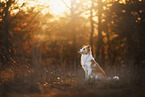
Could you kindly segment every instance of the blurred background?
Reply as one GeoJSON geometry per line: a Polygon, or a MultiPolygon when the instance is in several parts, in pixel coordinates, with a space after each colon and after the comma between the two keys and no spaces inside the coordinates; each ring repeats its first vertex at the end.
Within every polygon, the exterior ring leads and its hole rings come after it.
{"type": "Polygon", "coordinates": [[[80,64],[80,55],[77,51],[84,45],[89,43],[92,47],[93,55],[102,68],[106,71],[107,75],[110,76],[118,75],[128,83],[137,83],[141,84],[145,82],[144,72],[145,68],[145,4],[145,0],[0,0],[0,85],[18,82],[31,83],[35,83],[41,85],[48,85],[48,83],[53,83],[58,84],[66,82],[71,84],[75,83],[74,78],[77,79],[79,77],[83,79],[83,71],[80,64]]]}

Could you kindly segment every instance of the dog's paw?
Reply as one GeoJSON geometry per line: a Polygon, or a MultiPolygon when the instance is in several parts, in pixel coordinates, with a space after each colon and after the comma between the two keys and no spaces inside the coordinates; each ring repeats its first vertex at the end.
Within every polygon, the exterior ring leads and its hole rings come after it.
{"type": "Polygon", "coordinates": [[[118,76],[114,76],[113,79],[118,80],[119,80],[119,77],[118,76]]]}

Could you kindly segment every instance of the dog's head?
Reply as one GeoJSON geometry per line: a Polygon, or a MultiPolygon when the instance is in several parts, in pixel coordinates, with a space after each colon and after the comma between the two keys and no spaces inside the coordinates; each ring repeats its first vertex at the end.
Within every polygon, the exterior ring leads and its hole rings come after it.
{"type": "Polygon", "coordinates": [[[91,46],[90,45],[86,45],[81,48],[83,49],[79,49],[78,53],[79,52],[81,54],[89,54],[91,51],[91,46]]]}

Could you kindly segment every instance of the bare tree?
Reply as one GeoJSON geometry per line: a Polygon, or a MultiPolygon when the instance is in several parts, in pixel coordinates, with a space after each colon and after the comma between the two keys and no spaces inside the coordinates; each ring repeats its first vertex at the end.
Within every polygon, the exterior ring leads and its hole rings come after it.
{"type": "Polygon", "coordinates": [[[70,27],[72,34],[72,48],[73,56],[73,60],[72,61],[74,62],[74,66],[76,66],[73,68],[77,68],[78,66],[77,62],[78,64],[77,59],[77,54],[76,50],[77,52],[76,45],[76,33],[77,35],[76,30],[76,14],[78,13],[75,13],[76,9],[75,11],[76,7],[75,9],[76,1],[77,0],[73,0],[69,1],[71,2],[71,5],[70,6],[65,3],[65,1],[61,0],[65,5],[66,7],[70,9],[70,13],[71,23],[70,22],[71,26],[71,29],[70,27]]]}
{"type": "Polygon", "coordinates": [[[102,0],[98,0],[98,38],[97,45],[96,50],[97,48],[96,52],[96,56],[99,56],[97,57],[98,61],[102,60],[101,64],[102,63],[103,65],[104,57],[105,57],[104,52],[103,42],[104,44],[103,40],[102,29],[102,13],[103,5],[102,0]]]}
{"type": "Polygon", "coordinates": [[[2,21],[1,22],[3,25],[3,29],[4,27],[3,32],[4,33],[1,33],[3,37],[3,44],[2,42],[3,45],[1,49],[3,51],[1,52],[2,56],[4,59],[2,59],[2,62],[4,66],[8,61],[11,61],[9,60],[10,54],[9,52],[10,48],[9,33],[11,22],[12,22],[15,17],[16,19],[16,17],[19,13],[20,12],[20,8],[24,6],[24,2],[20,7],[16,7],[12,8],[10,7],[18,2],[15,2],[15,0],[6,0],[5,2],[1,2],[0,4],[2,5],[0,8],[2,9],[1,14],[2,21]],[[11,15],[10,17],[10,12],[14,9],[18,9],[19,11],[16,15],[12,17],[11,15]]]}
{"type": "Polygon", "coordinates": [[[92,48],[92,52],[93,50],[93,37],[94,31],[94,27],[93,14],[94,4],[94,0],[90,0],[93,2],[91,2],[90,15],[90,24],[91,28],[90,37],[90,44],[92,48]]]}

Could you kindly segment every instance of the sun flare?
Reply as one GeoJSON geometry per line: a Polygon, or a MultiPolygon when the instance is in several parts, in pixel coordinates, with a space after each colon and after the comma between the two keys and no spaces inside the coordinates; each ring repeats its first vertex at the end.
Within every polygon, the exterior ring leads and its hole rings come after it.
{"type": "MultiPolygon", "coordinates": [[[[49,0],[49,4],[50,4],[50,13],[56,14],[55,15],[61,15],[63,12],[69,11],[69,8],[67,6],[70,6],[70,0],[49,0]],[[65,4],[67,4],[67,6],[65,4]],[[61,2],[64,1],[64,2],[61,2]],[[65,3],[64,3],[65,2],[65,3]]],[[[43,0],[42,1],[43,1],[43,0]]]]}
{"type": "MultiPolygon", "coordinates": [[[[54,15],[63,15],[64,12],[68,12],[71,10],[69,9],[71,5],[71,0],[14,0],[18,3],[16,4],[18,7],[22,6],[23,3],[27,4],[25,5],[27,6],[23,7],[24,12],[25,11],[29,8],[34,7],[36,11],[41,11],[41,13],[46,14],[49,12],[50,13],[54,15]]],[[[86,3],[83,4],[85,5],[91,6],[91,1],[87,0],[89,1],[86,3]]],[[[13,11],[13,13],[17,13],[19,10],[17,9],[13,11]]],[[[6,4],[7,0],[0,0],[0,2],[5,2],[6,4]]],[[[125,0],[120,0],[120,3],[125,3],[125,0]]],[[[76,3],[82,1],[80,0],[76,0],[76,3]]],[[[107,0],[102,0],[103,2],[107,0]]],[[[15,8],[14,5],[13,7],[15,8]]]]}
{"type": "MultiPolygon", "coordinates": [[[[28,8],[34,7],[35,9],[35,11],[41,11],[41,13],[45,14],[50,13],[54,15],[61,15],[65,12],[69,12],[69,8],[71,4],[71,0],[16,0],[17,4],[16,6],[20,6],[18,7],[22,6],[23,2],[24,3],[27,5],[22,8],[24,11],[27,11],[28,8]]],[[[20,10],[17,9],[15,11],[14,9],[12,13],[16,13],[20,10]]],[[[7,2],[4,0],[2,0],[2,2],[7,2]]],[[[11,7],[15,8],[15,4],[14,6],[11,7]]]]}

